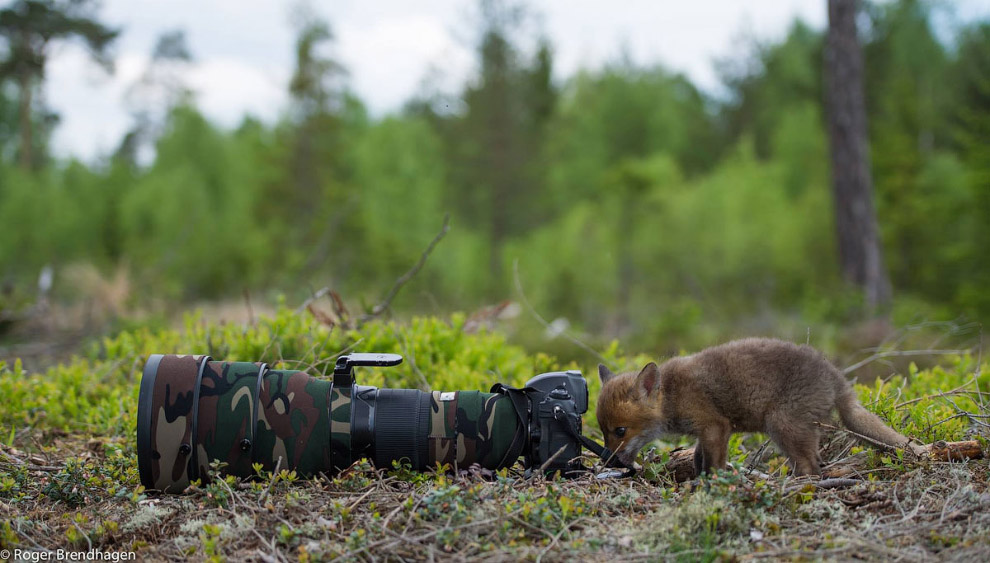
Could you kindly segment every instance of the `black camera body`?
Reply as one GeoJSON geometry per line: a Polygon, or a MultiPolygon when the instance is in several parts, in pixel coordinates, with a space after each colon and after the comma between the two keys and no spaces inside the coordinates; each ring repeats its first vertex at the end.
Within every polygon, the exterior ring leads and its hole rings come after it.
{"type": "Polygon", "coordinates": [[[527,382],[527,388],[531,388],[530,399],[533,404],[533,415],[531,419],[531,457],[534,461],[541,460],[541,464],[547,464],[546,471],[573,470],[581,465],[572,461],[581,454],[582,443],[574,436],[573,428],[580,434],[582,430],[582,416],[588,409],[588,390],[586,381],[579,371],[572,370],[562,372],[553,372],[540,375],[527,382]]]}
{"type": "Polygon", "coordinates": [[[581,453],[582,416],[588,409],[588,393],[587,382],[579,371],[569,370],[541,374],[529,380],[523,388],[519,389],[497,384],[490,391],[507,395],[512,401],[525,434],[521,453],[526,469],[538,468],[549,474],[559,471],[566,476],[584,469],[576,459],[581,453]]]}

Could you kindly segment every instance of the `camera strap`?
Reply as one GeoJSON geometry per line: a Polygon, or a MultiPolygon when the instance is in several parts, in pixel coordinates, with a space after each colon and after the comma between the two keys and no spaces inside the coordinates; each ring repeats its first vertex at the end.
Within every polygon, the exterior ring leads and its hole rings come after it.
{"type": "MultiPolygon", "coordinates": [[[[511,464],[522,455],[528,437],[529,401],[526,397],[526,393],[534,390],[527,388],[515,388],[506,386],[501,383],[497,383],[490,389],[490,393],[497,393],[507,397],[512,405],[518,419],[517,430],[512,442],[502,461],[499,463],[499,467],[505,467],[511,464]]],[[[528,465],[531,461],[527,453],[526,460],[528,465]]]]}

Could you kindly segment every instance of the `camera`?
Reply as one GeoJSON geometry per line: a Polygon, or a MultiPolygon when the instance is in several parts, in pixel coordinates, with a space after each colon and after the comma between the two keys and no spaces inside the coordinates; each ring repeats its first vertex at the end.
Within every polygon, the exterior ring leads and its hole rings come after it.
{"type": "Polygon", "coordinates": [[[532,378],[520,389],[496,383],[489,391],[423,391],[415,389],[390,389],[359,385],[353,372],[355,367],[390,367],[403,362],[397,354],[350,353],[337,358],[331,378],[313,377],[301,371],[270,369],[266,363],[216,361],[206,355],[151,355],[144,366],[138,404],[137,439],[138,466],[142,484],[147,488],[180,493],[191,481],[208,479],[211,464],[219,460],[226,473],[244,477],[254,474],[256,464],[269,471],[291,469],[302,475],[333,474],[366,457],[381,469],[399,460],[417,470],[446,466],[454,470],[476,465],[493,470],[511,466],[521,458],[527,473],[535,470],[572,476],[586,471],[578,458],[583,445],[607,460],[611,453],[582,435],[582,416],[588,409],[588,384],[579,371],[548,372],[532,378]]]}

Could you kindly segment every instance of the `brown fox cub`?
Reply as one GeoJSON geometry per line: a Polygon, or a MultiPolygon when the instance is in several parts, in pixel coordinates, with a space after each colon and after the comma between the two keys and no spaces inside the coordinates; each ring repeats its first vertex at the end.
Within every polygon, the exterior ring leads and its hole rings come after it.
{"type": "Polygon", "coordinates": [[[613,374],[604,366],[599,366],[602,388],[598,400],[597,417],[607,445],[628,466],[643,446],[664,434],[687,434],[699,438],[693,459],[697,474],[725,467],[729,436],[735,432],[766,432],[789,458],[795,474],[820,474],[818,422],[828,423],[834,406],[842,421],[850,430],[882,444],[910,448],[909,439],[888,427],[858,402],[851,386],[837,369],[813,348],[773,339],[749,338],[706,349],[694,355],[671,359],[659,366],[651,362],[638,373],[613,374]]]}

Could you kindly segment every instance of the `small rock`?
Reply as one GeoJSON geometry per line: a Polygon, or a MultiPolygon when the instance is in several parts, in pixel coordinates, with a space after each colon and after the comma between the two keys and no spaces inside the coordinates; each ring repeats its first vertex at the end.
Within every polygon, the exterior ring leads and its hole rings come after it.
{"type": "Polygon", "coordinates": [[[322,527],[332,531],[332,530],[336,530],[337,526],[337,522],[320,516],[317,520],[317,524],[322,527]]]}

